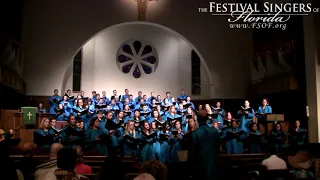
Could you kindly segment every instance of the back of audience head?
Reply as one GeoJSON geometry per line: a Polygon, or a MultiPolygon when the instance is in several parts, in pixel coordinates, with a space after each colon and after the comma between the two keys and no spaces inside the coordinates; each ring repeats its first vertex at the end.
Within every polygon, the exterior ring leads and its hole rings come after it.
{"type": "Polygon", "coordinates": [[[166,165],[156,160],[152,160],[154,161],[148,161],[143,163],[140,168],[140,173],[147,173],[152,175],[155,179],[160,180],[166,180],[167,178],[167,169],[166,165]]]}
{"type": "Polygon", "coordinates": [[[4,179],[8,177],[10,177],[10,180],[18,180],[17,170],[13,162],[9,158],[3,157],[5,158],[1,157],[0,158],[0,179],[4,178],[2,179],[4,179]]]}
{"type": "Polygon", "coordinates": [[[142,173],[140,174],[136,177],[132,180],[159,180],[157,179],[156,179],[151,175],[147,173],[142,173]]]}
{"type": "Polygon", "coordinates": [[[77,155],[76,151],[72,149],[68,148],[62,148],[57,154],[57,164],[58,168],[63,170],[70,171],[74,171],[76,163],[77,155]]]}
{"type": "Polygon", "coordinates": [[[110,147],[108,149],[108,156],[105,160],[103,165],[98,174],[100,180],[109,180],[118,179],[120,180],[124,178],[126,173],[125,170],[122,165],[122,161],[121,157],[117,154],[117,152],[116,148],[110,147]]]}
{"type": "Polygon", "coordinates": [[[270,156],[273,155],[277,155],[278,154],[278,150],[274,145],[273,147],[272,145],[268,147],[268,151],[267,152],[270,156]]]}
{"type": "Polygon", "coordinates": [[[63,147],[63,145],[59,143],[56,143],[52,144],[50,149],[50,153],[49,155],[51,160],[56,159],[57,159],[57,154],[63,147]]]}
{"type": "Polygon", "coordinates": [[[71,148],[75,150],[77,154],[77,158],[76,163],[82,163],[83,161],[83,154],[82,147],[78,145],[74,146],[71,148]]]}
{"type": "Polygon", "coordinates": [[[33,144],[29,142],[23,144],[21,149],[24,157],[32,157],[33,155],[33,144]]]}
{"type": "Polygon", "coordinates": [[[207,120],[208,120],[208,116],[206,111],[204,110],[199,110],[199,112],[197,114],[197,120],[200,125],[205,124],[206,124],[207,120]]]}
{"type": "Polygon", "coordinates": [[[7,147],[2,146],[3,144],[3,142],[0,146],[0,179],[5,179],[6,177],[10,177],[10,180],[18,180],[18,177],[16,168],[13,161],[10,159],[8,149],[7,147]]]}

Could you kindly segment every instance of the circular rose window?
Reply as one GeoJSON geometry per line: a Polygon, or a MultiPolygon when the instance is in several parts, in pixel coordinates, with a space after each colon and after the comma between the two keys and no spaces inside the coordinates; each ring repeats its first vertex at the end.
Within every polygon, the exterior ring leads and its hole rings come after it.
{"type": "Polygon", "coordinates": [[[127,74],[131,74],[133,77],[138,78],[142,77],[143,75],[147,75],[152,73],[156,70],[158,63],[158,57],[156,49],[150,44],[137,40],[132,40],[125,42],[119,49],[117,55],[117,63],[118,67],[122,72],[127,74]]]}

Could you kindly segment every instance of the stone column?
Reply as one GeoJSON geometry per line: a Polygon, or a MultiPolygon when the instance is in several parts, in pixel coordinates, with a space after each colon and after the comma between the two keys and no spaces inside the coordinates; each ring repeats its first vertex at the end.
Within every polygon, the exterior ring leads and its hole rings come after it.
{"type": "Polygon", "coordinates": [[[319,42],[318,36],[320,35],[319,29],[320,31],[319,24],[320,26],[319,17],[319,13],[312,13],[307,16],[303,16],[304,36],[305,55],[306,71],[306,81],[307,103],[309,111],[308,134],[310,144],[311,143],[320,143],[320,122],[319,124],[320,116],[320,69],[319,50],[318,46],[319,42]]]}

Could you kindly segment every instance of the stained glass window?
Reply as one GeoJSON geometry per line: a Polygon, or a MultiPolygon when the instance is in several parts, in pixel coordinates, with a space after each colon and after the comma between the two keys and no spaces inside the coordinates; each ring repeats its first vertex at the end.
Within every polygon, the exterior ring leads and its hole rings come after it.
{"type": "Polygon", "coordinates": [[[192,49],[191,55],[192,75],[192,95],[201,95],[201,71],[200,62],[200,58],[197,53],[193,50],[192,49]]]}
{"type": "Polygon", "coordinates": [[[73,91],[76,92],[80,91],[81,85],[81,77],[82,61],[82,49],[80,49],[75,56],[73,60],[73,80],[72,78],[73,84],[73,91]]]}
{"type": "Polygon", "coordinates": [[[151,45],[148,43],[137,40],[131,40],[126,42],[119,48],[117,56],[117,63],[118,67],[123,73],[132,75],[135,78],[139,78],[143,76],[143,75],[147,75],[152,73],[156,70],[158,63],[158,57],[156,49],[151,45]]]}

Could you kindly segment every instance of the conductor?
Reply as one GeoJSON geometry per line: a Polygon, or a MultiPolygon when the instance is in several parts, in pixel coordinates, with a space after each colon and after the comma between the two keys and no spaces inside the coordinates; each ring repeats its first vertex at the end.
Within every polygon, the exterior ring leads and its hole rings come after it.
{"type": "Polygon", "coordinates": [[[220,139],[219,132],[214,128],[209,127],[206,123],[207,119],[208,120],[206,111],[198,111],[198,118],[199,128],[192,133],[191,138],[191,145],[188,151],[188,163],[193,170],[192,179],[211,180],[218,180],[218,156],[220,143],[220,139]]]}

